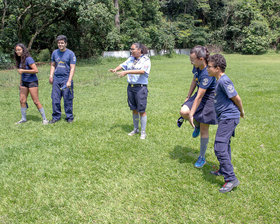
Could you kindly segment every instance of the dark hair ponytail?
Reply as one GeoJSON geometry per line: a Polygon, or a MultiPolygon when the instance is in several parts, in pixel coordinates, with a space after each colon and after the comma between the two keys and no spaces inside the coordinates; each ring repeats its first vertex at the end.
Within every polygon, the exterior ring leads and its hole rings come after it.
{"type": "Polygon", "coordinates": [[[209,59],[210,54],[207,48],[203,46],[198,45],[196,46],[195,47],[191,49],[190,54],[194,54],[198,57],[196,58],[203,58],[206,62],[207,64],[209,59]]]}
{"type": "Polygon", "coordinates": [[[144,44],[140,43],[134,43],[131,45],[135,45],[137,49],[141,49],[141,53],[144,54],[148,54],[148,49],[144,44]]]}

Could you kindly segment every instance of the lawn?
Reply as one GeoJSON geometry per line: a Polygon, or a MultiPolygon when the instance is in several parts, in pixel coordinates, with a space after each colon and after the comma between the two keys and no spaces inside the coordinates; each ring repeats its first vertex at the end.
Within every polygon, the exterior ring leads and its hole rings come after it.
{"type": "MultiPolygon", "coordinates": [[[[210,126],[210,139],[206,155],[208,163],[201,169],[194,168],[194,164],[199,154],[199,139],[191,138],[192,128],[185,122],[180,129],[176,125],[180,108],[187,94],[192,77],[191,71],[192,67],[187,56],[159,57],[151,57],[152,67],[149,80],[147,140],[140,140],[139,135],[131,137],[126,134],[133,129],[131,113],[127,105],[126,94],[126,78],[118,78],[106,71],[121,63],[125,59],[104,59],[99,64],[78,63],[74,79],[74,112],[75,120],[71,125],[62,120],[52,125],[42,125],[40,115],[29,96],[28,100],[27,123],[20,125],[14,123],[21,119],[18,88],[19,78],[15,70],[0,71],[0,129],[0,223],[185,223],[280,223],[280,170],[279,166],[280,144],[280,94],[279,55],[244,56],[245,55],[225,55],[228,65],[226,73],[232,80],[243,101],[246,119],[242,119],[236,130],[236,137],[232,139],[232,159],[236,174],[241,183],[239,187],[226,195],[218,192],[224,181],[222,177],[213,177],[209,173],[218,163],[213,149],[216,126],[210,126]]],[[[47,118],[51,120],[51,87],[48,81],[49,65],[41,65],[39,69],[39,98],[45,109],[47,118]]]]}

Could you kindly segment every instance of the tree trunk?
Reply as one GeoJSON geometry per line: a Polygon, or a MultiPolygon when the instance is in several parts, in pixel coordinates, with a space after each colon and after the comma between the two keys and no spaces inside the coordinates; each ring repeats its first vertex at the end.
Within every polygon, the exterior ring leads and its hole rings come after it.
{"type": "Polygon", "coordinates": [[[118,0],[114,0],[114,5],[117,10],[117,12],[115,16],[115,25],[118,30],[120,30],[120,26],[119,11],[119,4],[118,0]]]}
{"type": "Polygon", "coordinates": [[[7,9],[7,0],[3,0],[4,7],[3,12],[2,19],[2,23],[1,28],[2,32],[4,32],[5,20],[6,13],[7,9]]]}

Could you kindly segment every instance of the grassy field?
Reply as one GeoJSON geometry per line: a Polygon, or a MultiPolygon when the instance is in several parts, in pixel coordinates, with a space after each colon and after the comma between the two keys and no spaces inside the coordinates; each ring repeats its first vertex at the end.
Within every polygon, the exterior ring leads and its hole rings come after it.
{"type": "MultiPolygon", "coordinates": [[[[0,72],[0,129],[0,223],[194,223],[280,223],[280,170],[279,166],[280,144],[280,95],[279,54],[257,56],[226,55],[228,66],[226,73],[232,80],[243,101],[246,118],[239,123],[236,132],[236,137],[232,139],[233,164],[237,176],[241,183],[237,189],[227,194],[222,194],[218,191],[224,182],[222,177],[210,176],[209,171],[218,166],[213,147],[216,126],[210,127],[210,140],[206,156],[207,164],[201,169],[194,168],[194,164],[199,154],[199,139],[191,139],[192,129],[186,122],[180,129],[176,125],[180,107],[186,96],[192,79],[190,62],[186,56],[162,57],[153,57],[149,83],[147,140],[140,140],[139,135],[131,137],[126,134],[133,129],[131,113],[126,102],[126,78],[119,79],[107,71],[124,60],[107,59],[98,64],[78,64],[74,79],[74,123],[69,124],[63,120],[53,125],[42,126],[40,115],[29,96],[28,100],[29,106],[27,113],[28,122],[19,126],[14,123],[21,118],[18,89],[19,77],[14,70],[0,72]]],[[[51,87],[48,83],[49,65],[39,67],[40,100],[45,109],[48,119],[51,119],[51,87]]]]}

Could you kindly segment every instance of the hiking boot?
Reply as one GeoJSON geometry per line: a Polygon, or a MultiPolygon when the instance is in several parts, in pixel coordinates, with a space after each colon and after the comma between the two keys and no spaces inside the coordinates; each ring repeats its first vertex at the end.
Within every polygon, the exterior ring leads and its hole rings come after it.
{"type": "Polygon", "coordinates": [[[202,156],[199,156],[197,161],[196,162],[194,166],[197,168],[202,168],[206,163],[206,159],[201,157],[202,156]]]}
{"type": "Polygon", "coordinates": [[[217,176],[222,176],[222,173],[218,170],[214,171],[210,171],[210,174],[217,176]]]}
{"type": "Polygon", "coordinates": [[[225,183],[221,189],[218,191],[221,193],[225,193],[229,192],[235,187],[239,185],[241,183],[237,180],[239,179],[235,179],[235,180],[229,182],[225,182],[225,183]]]}
{"type": "Polygon", "coordinates": [[[177,126],[180,128],[184,121],[184,119],[185,118],[181,117],[177,120],[177,126]]]}
{"type": "Polygon", "coordinates": [[[135,129],[129,133],[127,134],[130,136],[134,136],[134,135],[139,133],[139,129],[135,129]]]}
{"type": "Polygon", "coordinates": [[[144,140],[146,137],[146,135],[145,131],[141,131],[141,134],[140,139],[144,140]]]}
{"type": "Polygon", "coordinates": [[[21,124],[27,122],[27,120],[25,120],[21,119],[21,120],[15,123],[16,124],[21,124]]]}
{"type": "Polygon", "coordinates": [[[196,125],[192,134],[192,137],[195,138],[199,136],[200,132],[200,127],[196,127],[196,125]]]}

